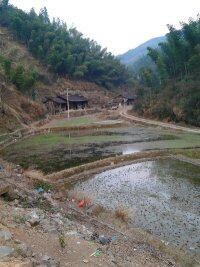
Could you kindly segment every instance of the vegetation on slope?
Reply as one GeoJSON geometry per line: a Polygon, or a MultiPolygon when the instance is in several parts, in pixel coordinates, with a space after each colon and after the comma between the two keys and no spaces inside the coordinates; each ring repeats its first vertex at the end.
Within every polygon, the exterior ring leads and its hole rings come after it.
{"type": "Polygon", "coordinates": [[[160,49],[148,48],[149,52],[148,54],[156,65],[156,72],[148,66],[141,69],[139,81],[143,86],[143,88],[138,89],[138,97],[135,109],[138,113],[152,115],[161,119],[168,118],[169,120],[182,121],[199,126],[200,126],[200,56],[200,19],[198,16],[196,20],[190,20],[189,23],[182,23],[182,28],[178,30],[171,26],[168,26],[169,30],[166,42],[160,43],[158,48],[160,49]]]}
{"type": "Polygon", "coordinates": [[[104,86],[108,88],[125,84],[130,78],[128,71],[112,54],[103,49],[94,41],[83,37],[83,35],[74,28],[68,28],[66,24],[62,22],[58,19],[51,22],[46,8],[42,9],[38,16],[32,8],[29,13],[22,11],[11,5],[9,5],[8,0],[2,0],[0,3],[0,25],[9,29],[16,37],[19,41],[26,45],[29,51],[37,58],[49,66],[50,69],[59,75],[79,79],[84,79],[104,86]]]}
{"type": "Polygon", "coordinates": [[[31,91],[31,90],[34,86],[37,80],[38,76],[36,69],[31,69],[27,71],[24,68],[21,64],[14,65],[11,60],[7,58],[0,54],[0,72],[4,72],[3,73],[5,76],[7,81],[13,83],[19,90],[23,92],[26,91],[31,91]]]}

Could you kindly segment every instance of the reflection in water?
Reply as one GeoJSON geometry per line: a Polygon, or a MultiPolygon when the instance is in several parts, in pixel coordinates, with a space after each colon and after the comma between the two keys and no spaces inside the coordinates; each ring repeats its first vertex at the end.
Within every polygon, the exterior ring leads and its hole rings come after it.
{"type": "Polygon", "coordinates": [[[199,174],[200,168],[191,164],[169,159],[159,159],[161,160],[150,161],[129,165],[104,172],[87,181],[81,183],[75,186],[76,189],[85,191],[89,195],[93,197],[94,201],[110,209],[115,209],[116,207],[123,206],[129,209],[134,227],[141,227],[175,244],[200,252],[200,196],[200,185],[199,174]]]}

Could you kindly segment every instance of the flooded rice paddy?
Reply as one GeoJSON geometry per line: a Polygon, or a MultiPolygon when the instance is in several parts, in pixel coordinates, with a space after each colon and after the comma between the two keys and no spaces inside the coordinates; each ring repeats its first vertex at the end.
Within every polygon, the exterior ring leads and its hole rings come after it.
{"type": "Polygon", "coordinates": [[[196,134],[191,134],[179,132],[171,130],[165,130],[159,127],[145,126],[138,124],[129,125],[123,127],[100,129],[86,130],[47,134],[33,136],[8,147],[0,152],[0,155],[7,160],[19,164],[24,168],[32,167],[41,170],[45,173],[51,173],[97,160],[116,155],[129,154],[141,151],[157,149],[174,148],[183,148],[200,146],[200,136],[196,134]]]}
{"type": "Polygon", "coordinates": [[[89,180],[78,183],[73,190],[82,191],[91,197],[95,203],[102,205],[108,209],[113,210],[120,207],[127,209],[132,222],[133,227],[141,228],[149,232],[174,245],[177,245],[193,252],[200,253],[200,167],[194,165],[170,158],[161,159],[142,162],[106,171],[95,176],[89,180]]]}
{"type": "MultiPolygon", "coordinates": [[[[128,210],[130,215],[133,227],[141,228],[171,243],[179,246],[196,253],[200,253],[200,167],[196,166],[192,164],[170,158],[154,160],[138,163],[106,171],[93,177],[88,180],[80,182],[74,186],[74,190],[83,191],[92,198],[95,202],[100,204],[111,210],[122,207],[128,210]]],[[[124,126],[101,128],[88,129],[77,131],[68,131],[57,133],[43,134],[30,137],[20,141],[0,151],[0,156],[9,161],[19,164],[25,169],[30,167],[41,170],[45,173],[51,173],[108,157],[118,155],[124,155],[142,151],[158,149],[175,149],[183,153],[183,148],[194,148],[200,147],[200,135],[178,131],[165,129],[158,127],[138,124],[124,123],[124,126]]],[[[77,118],[67,123],[65,120],[53,121],[48,127],[69,127],[77,125],[97,123],[93,118],[77,118]]],[[[193,149],[187,150],[184,154],[188,157],[199,159],[200,152],[193,149]]],[[[109,126],[113,122],[109,120],[109,126]]]]}

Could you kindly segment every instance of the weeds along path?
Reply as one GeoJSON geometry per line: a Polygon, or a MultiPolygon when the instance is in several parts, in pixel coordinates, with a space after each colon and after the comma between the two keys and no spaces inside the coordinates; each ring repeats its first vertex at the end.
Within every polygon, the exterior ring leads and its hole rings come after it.
{"type": "Polygon", "coordinates": [[[200,134],[200,129],[196,128],[193,128],[176,125],[177,124],[166,123],[154,120],[137,117],[133,115],[131,115],[127,113],[129,109],[125,108],[120,108],[119,111],[120,116],[125,119],[138,122],[152,125],[159,126],[166,128],[174,129],[175,130],[179,130],[187,132],[195,133],[200,134]]]}

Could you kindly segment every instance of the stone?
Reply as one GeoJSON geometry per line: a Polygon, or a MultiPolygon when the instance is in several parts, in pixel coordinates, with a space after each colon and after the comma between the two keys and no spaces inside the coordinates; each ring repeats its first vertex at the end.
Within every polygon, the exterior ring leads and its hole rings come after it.
{"type": "Polygon", "coordinates": [[[34,211],[32,211],[27,221],[29,222],[32,227],[36,226],[40,223],[40,219],[36,212],[34,211]]]}
{"type": "Polygon", "coordinates": [[[15,244],[21,244],[21,241],[17,239],[14,240],[15,244]]]}
{"type": "Polygon", "coordinates": [[[19,200],[17,199],[14,200],[14,205],[17,206],[19,205],[19,200]]]}
{"type": "Polygon", "coordinates": [[[29,229],[31,227],[31,223],[27,221],[26,220],[25,224],[29,229]]]}
{"type": "Polygon", "coordinates": [[[38,266],[43,267],[41,266],[50,267],[58,267],[60,266],[59,262],[57,262],[53,259],[48,256],[49,255],[44,255],[42,259],[41,265],[38,266]]]}
{"type": "Polygon", "coordinates": [[[106,245],[110,243],[111,241],[112,240],[108,237],[102,235],[100,236],[99,237],[99,243],[103,245],[106,245]]]}
{"type": "Polygon", "coordinates": [[[91,240],[95,240],[99,238],[99,234],[97,232],[93,232],[95,233],[92,233],[91,238],[91,240]]]}
{"type": "Polygon", "coordinates": [[[10,199],[16,202],[16,204],[19,204],[20,194],[18,190],[16,189],[12,189],[9,191],[9,195],[10,199]]]}
{"type": "Polygon", "coordinates": [[[0,262],[4,257],[9,256],[14,252],[14,249],[10,247],[6,246],[0,246],[0,262]]]}
{"type": "Polygon", "coordinates": [[[44,262],[50,261],[51,258],[47,255],[44,255],[42,259],[43,263],[44,262]]]}
{"type": "Polygon", "coordinates": [[[24,243],[20,244],[18,246],[18,252],[21,256],[25,258],[28,257],[32,257],[32,253],[33,255],[31,248],[30,248],[24,243]]]}
{"type": "Polygon", "coordinates": [[[34,227],[38,225],[39,225],[40,221],[40,220],[36,218],[32,218],[28,220],[28,224],[29,222],[31,226],[34,227]]]}
{"type": "Polygon", "coordinates": [[[0,164],[0,172],[3,172],[4,170],[4,166],[0,164]]]}
{"type": "Polygon", "coordinates": [[[0,233],[0,242],[2,240],[3,241],[7,241],[11,240],[12,236],[12,234],[8,231],[1,230],[0,233]]]}
{"type": "Polygon", "coordinates": [[[0,196],[4,194],[9,193],[11,189],[10,185],[6,184],[2,182],[0,182],[0,196]]]}

